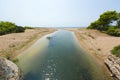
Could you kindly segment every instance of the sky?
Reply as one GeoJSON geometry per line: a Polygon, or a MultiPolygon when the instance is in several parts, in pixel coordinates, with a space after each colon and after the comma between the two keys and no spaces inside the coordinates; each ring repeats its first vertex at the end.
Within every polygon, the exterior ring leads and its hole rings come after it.
{"type": "Polygon", "coordinates": [[[115,11],[120,12],[120,0],[0,0],[0,21],[9,21],[15,23],[16,25],[23,26],[43,27],[86,27],[92,22],[99,18],[99,15],[106,11],[117,10],[115,11]]]}

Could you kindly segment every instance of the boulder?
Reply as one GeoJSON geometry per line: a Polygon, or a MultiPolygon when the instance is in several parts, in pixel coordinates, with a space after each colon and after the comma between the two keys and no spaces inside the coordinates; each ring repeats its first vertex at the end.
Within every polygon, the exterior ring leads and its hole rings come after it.
{"type": "Polygon", "coordinates": [[[111,54],[111,56],[110,54],[106,60],[105,59],[105,64],[106,64],[111,73],[111,76],[116,80],[120,80],[120,58],[115,56],[111,54]]]}
{"type": "Polygon", "coordinates": [[[14,63],[4,58],[1,58],[0,56],[0,80],[22,80],[22,77],[21,72],[17,65],[14,63]]]}

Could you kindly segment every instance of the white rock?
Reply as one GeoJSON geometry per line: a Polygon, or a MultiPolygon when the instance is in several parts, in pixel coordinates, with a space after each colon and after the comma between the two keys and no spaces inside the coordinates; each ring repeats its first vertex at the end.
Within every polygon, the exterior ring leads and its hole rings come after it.
{"type": "Polygon", "coordinates": [[[4,58],[1,58],[0,56],[0,80],[22,80],[21,73],[21,72],[17,65],[14,63],[4,58]]]}

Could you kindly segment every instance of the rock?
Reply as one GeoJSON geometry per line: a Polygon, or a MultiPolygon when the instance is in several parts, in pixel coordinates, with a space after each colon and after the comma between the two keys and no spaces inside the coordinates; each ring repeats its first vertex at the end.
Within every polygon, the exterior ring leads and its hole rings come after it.
{"type": "Polygon", "coordinates": [[[111,73],[111,76],[116,80],[120,80],[120,58],[117,57],[111,54],[111,56],[110,54],[106,60],[105,59],[105,64],[106,64],[111,73]]]}
{"type": "Polygon", "coordinates": [[[0,80],[22,80],[21,72],[17,65],[10,61],[4,58],[1,58],[0,56],[0,80]]]}

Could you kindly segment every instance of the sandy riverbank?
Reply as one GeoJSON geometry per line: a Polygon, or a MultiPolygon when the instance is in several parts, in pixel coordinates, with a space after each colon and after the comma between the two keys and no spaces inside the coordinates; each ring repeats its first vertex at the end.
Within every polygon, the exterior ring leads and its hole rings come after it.
{"type": "Polygon", "coordinates": [[[111,51],[115,46],[120,45],[120,37],[116,37],[110,36],[104,33],[102,33],[96,30],[90,30],[84,29],[80,28],[82,29],[74,28],[68,28],[67,30],[73,31],[75,34],[79,43],[83,48],[84,50],[88,52],[92,57],[93,55],[93,59],[94,57],[95,59],[104,69],[106,73],[106,75],[110,76],[111,73],[109,71],[105,65],[104,62],[107,58],[109,55],[111,51]]]}
{"type": "Polygon", "coordinates": [[[104,33],[102,33],[96,30],[89,30],[81,28],[82,29],[75,28],[71,28],[67,30],[73,31],[78,39],[79,42],[81,46],[83,46],[85,49],[86,50],[90,53],[97,57],[99,57],[104,60],[107,58],[111,51],[115,46],[120,45],[120,37],[116,37],[110,36],[104,33]]]}
{"type": "Polygon", "coordinates": [[[55,31],[55,29],[47,28],[38,28],[36,29],[28,29],[23,33],[14,33],[1,36],[0,37],[0,56],[12,59],[13,58],[19,54],[31,45],[38,39],[47,34],[51,33],[55,31]]]}

